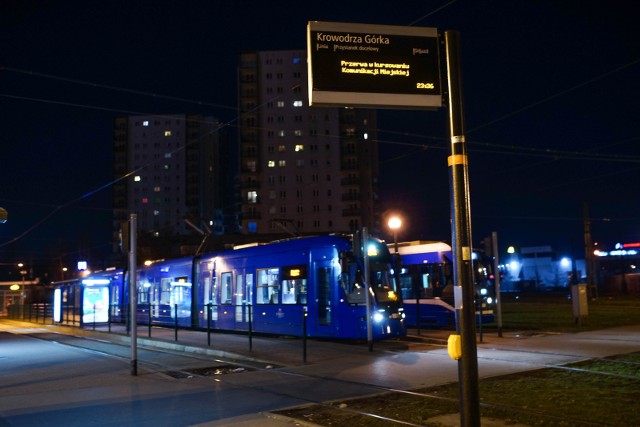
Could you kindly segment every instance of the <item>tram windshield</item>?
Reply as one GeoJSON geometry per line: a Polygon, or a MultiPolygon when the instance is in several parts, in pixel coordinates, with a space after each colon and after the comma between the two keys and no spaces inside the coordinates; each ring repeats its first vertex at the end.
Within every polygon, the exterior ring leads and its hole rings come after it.
{"type": "MultiPolygon", "coordinates": [[[[396,302],[399,300],[397,292],[397,287],[394,274],[388,263],[370,263],[370,270],[369,279],[375,296],[375,300],[380,303],[396,302]]],[[[342,262],[342,273],[340,279],[341,285],[345,293],[347,301],[351,304],[366,304],[365,294],[364,275],[362,270],[355,260],[350,260],[353,262],[342,262]]]]}
{"type": "Polygon", "coordinates": [[[375,264],[370,265],[371,270],[370,277],[371,287],[373,288],[377,302],[394,302],[398,301],[398,297],[395,276],[390,268],[388,264],[375,264]]]}

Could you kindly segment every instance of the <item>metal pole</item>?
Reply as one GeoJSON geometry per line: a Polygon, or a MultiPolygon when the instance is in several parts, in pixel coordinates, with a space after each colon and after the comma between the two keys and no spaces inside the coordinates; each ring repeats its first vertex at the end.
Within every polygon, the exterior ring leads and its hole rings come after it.
{"type": "Polygon", "coordinates": [[[303,321],[303,361],[305,364],[307,361],[307,307],[303,307],[303,311],[302,313],[303,317],[302,321],[303,321]]]}
{"type": "Polygon", "coordinates": [[[174,336],[176,343],[178,340],[178,304],[174,304],[175,312],[175,338],[174,336]]]}
{"type": "Polygon", "coordinates": [[[130,216],[130,239],[129,262],[129,297],[130,301],[131,349],[131,359],[130,364],[132,376],[137,376],[137,293],[136,272],[137,268],[136,263],[136,254],[137,214],[132,213],[130,216]]]}
{"type": "Polygon", "coordinates": [[[368,348],[370,352],[373,350],[373,340],[371,304],[370,289],[369,267],[368,246],[368,238],[367,227],[362,227],[362,251],[364,268],[365,294],[366,307],[367,329],[367,336],[368,348]]]}
{"type": "Polygon", "coordinates": [[[211,344],[211,337],[210,339],[211,333],[211,322],[212,308],[212,304],[208,302],[207,307],[207,345],[210,346],[211,344]]]}
{"type": "Polygon", "coordinates": [[[248,329],[249,345],[249,349],[252,350],[252,305],[250,304],[248,305],[249,317],[248,329]]]}
{"type": "Polygon", "coordinates": [[[452,233],[454,273],[454,283],[457,327],[461,337],[462,356],[458,361],[460,400],[460,425],[464,427],[480,426],[478,373],[475,320],[471,225],[468,161],[464,131],[460,44],[458,31],[446,31],[445,35],[447,66],[451,144],[451,153],[448,162],[450,173],[452,233]]]}
{"type": "Polygon", "coordinates": [[[496,301],[496,311],[498,331],[498,336],[501,337],[503,336],[502,331],[502,317],[501,294],[500,272],[499,269],[499,258],[497,238],[497,232],[492,232],[492,252],[494,256],[494,273],[495,277],[494,282],[494,290],[496,301]]]}

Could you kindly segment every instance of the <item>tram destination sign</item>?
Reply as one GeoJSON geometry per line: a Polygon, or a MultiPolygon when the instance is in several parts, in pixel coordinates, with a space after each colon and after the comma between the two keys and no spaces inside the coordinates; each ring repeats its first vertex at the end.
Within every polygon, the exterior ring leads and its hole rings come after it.
{"type": "Polygon", "coordinates": [[[351,106],[358,107],[439,109],[442,105],[438,35],[436,28],[360,24],[310,21],[307,28],[307,43],[309,87],[309,101],[311,106],[351,106]]]}

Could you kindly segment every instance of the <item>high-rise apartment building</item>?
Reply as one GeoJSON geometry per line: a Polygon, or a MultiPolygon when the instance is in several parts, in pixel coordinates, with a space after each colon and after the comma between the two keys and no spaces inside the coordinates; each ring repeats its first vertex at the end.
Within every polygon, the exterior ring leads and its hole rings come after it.
{"type": "Polygon", "coordinates": [[[344,108],[309,107],[308,102],[306,52],[302,50],[249,52],[241,54],[239,69],[239,93],[240,127],[239,132],[241,217],[243,233],[250,234],[282,233],[305,234],[354,231],[365,225],[372,230],[378,229],[376,202],[378,163],[375,110],[344,108]]]}
{"type": "Polygon", "coordinates": [[[122,117],[115,120],[113,146],[115,183],[113,187],[114,227],[114,241],[117,242],[121,223],[127,220],[129,213],[136,213],[140,238],[139,246],[143,254],[150,256],[170,256],[181,255],[179,248],[192,247],[201,237],[185,220],[199,227],[208,227],[214,235],[223,233],[223,217],[226,208],[234,208],[225,204],[224,193],[225,179],[230,180],[231,173],[227,170],[229,163],[225,153],[228,147],[218,120],[200,115],[177,114],[122,117]]]}

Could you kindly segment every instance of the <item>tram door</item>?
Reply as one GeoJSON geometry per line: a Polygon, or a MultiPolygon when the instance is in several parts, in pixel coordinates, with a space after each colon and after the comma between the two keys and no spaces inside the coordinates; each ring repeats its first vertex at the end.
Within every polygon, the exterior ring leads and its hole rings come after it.
{"type": "Polygon", "coordinates": [[[333,329],[332,300],[333,300],[331,278],[332,269],[329,263],[316,263],[316,274],[317,304],[317,322],[319,331],[331,334],[333,329]]]}

